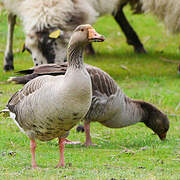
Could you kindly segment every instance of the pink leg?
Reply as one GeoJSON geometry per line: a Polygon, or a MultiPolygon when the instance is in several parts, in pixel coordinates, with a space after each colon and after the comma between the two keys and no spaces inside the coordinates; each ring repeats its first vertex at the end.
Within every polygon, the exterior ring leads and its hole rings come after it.
{"type": "Polygon", "coordinates": [[[90,123],[88,122],[89,123],[85,122],[84,124],[86,139],[85,146],[89,146],[94,145],[96,144],[92,144],[90,133],[90,123]]]}
{"type": "Polygon", "coordinates": [[[64,143],[67,144],[81,144],[81,142],[79,141],[71,141],[67,139],[65,139],[64,143]]]}
{"type": "Polygon", "coordinates": [[[31,139],[30,142],[30,146],[32,157],[32,168],[35,169],[37,168],[37,165],[35,159],[35,150],[37,145],[36,144],[35,140],[33,139],[31,139]]]}
{"type": "Polygon", "coordinates": [[[57,138],[59,139],[59,143],[60,157],[59,163],[56,165],[56,168],[63,167],[65,166],[64,159],[64,145],[66,141],[66,139],[64,138],[57,138]]]}

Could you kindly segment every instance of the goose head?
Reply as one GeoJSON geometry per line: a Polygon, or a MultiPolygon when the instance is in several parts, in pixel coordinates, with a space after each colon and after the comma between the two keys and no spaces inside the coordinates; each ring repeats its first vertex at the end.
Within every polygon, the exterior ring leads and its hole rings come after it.
{"type": "Polygon", "coordinates": [[[161,112],[157,112],[159,113],[153,114],[153,113],[150,115],[149,122],[152,122],[147,125],[158,135],[161,140],[165,140],[166,139],[166,135],[169,128],[169,121],[166,115],[161,112]]]}
{"type": "Polygon", "coordinates": [[[143,119],[143,121],[147,127],[151,128],[159,137],[161,140],[165,140],[166,139],[166,135],[169,128],[169,121],[167,115],[166,115],[154,106],[153,105],[149,103],[143,102],[142,104],[141,102],[141,107],[144,109],[145,115],[143,119]]]}
{"type": "Polygon", "coordinates": [[[76,28],[73,33],[71,37],[69,45],[74,45],[83,46],[83,47],[87,45],[88,43],[93,42],[103,42],[105,39],[103,35],[101,35],[98,33],[96,31],[91,25],[87,24],[83,25],[81,25],[76,28]]]}

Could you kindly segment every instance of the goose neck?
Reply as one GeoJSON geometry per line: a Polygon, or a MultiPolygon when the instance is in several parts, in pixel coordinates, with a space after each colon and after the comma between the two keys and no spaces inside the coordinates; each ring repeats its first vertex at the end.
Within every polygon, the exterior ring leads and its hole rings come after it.
{"type": "Polygon", "coordinates": [[[84,48],[83,46],[79,46],[76,44],[72,45],[71,44],[68,48],[67,56],[67,60],[69,64],[69,66],[71,66],[77,68],[82,68],[83,66],[83,54],[84,48]]]}

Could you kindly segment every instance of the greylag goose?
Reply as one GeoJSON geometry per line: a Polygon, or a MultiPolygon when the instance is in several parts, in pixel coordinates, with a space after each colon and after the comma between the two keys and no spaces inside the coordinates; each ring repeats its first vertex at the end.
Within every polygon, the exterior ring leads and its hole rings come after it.
{"type": "Polygon", "coordinates": [[[64,147],[65,137],[67,137],[71,128],[73,128],[87,113],[90,107],[92,96],[92,89],[91,80],[89,74],[84,66],[83,61],[83,51],[85,46],[90,42],[100,42],[104,41],[104,37],[96,32],[90,25],[79,25],[74,31],[70,40],[67,51],[67,56],[68,64],[66,68],[66,73],[62,76],[49,76],[49,75],[38,77],[29,82],[19,91],[14,94],[9,101],[7,107],[19,128],[29,137],[32,156],[32,167],[37,169],[37,165],[35,159],[35,152],[36,144],[35,139],[38,139],[42,141],[48,141],[58,137],[59,141],[60,157],[59,162],[56,167],[64,166],[64,147]]]}
{"type": "MultiPolygon", "coordinates": [[[[148,127],[154,131],[159,137],[162,140],[166,138],[166,134],[169,128],[169,121],[166,115],[153,105],[147,102],[142,101],[138,100],[134,100],[126,96],[118,86],[114,80],[104,71],[96,67],[85,64],[87,70],[91,77],[93,94],[92,99],[91,106],[88,112],[85,117],[85,127],[86,139],[85,146],[93,145],[92,144],[90,133],[90,122],[96,121],[107,127],[112,128],[120,128],[132,125],[138,122],[142,122],[148,127]]],[[[64,64],[51,64],[43,65],[27,70],[20,72],[28,75],[11,78],[11,82],[12,81],[23,84],[36,77],[45,74],[53,75],[64,74],[67,68],[67,63],[64,64]]]]}

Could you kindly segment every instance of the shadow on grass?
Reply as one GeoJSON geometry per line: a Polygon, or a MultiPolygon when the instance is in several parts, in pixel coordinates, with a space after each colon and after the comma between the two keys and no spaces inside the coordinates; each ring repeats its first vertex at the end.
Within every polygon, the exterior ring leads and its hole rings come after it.
{"type": "MultiPolygon", "coordinates": [[[[82,143],[83,144],[71,145],[66,145],[66,148],[69,149],[82,149],[80,148],[87,149],[107,149],[117,150],[128,149],[133,149],[138,150],[142,148],[147,147],[151,148],[152,146],[155,147],[163,145],[168,145],[170,141],[167,139],[164,141],[162,141],[156,137],[153,136],[155,135],[151,135],[143,139],[138,138],[134,140],[129,140],[127,143],[126,139],[122,139],[118,142],[115,142],[110,140],[107,142],[105,142],[93,139],[95,141],[92,141],[96,144],[95,146],[91,146],[87,147],[82,143]]],[[[58,147],[58,143],[54,142],[48,142],[49,145],[50,143],[53,147],[54,146],[58,147]]]]}
{"type": "Polygon", "coordinates": [[[178,56],[175,54],[167,52],[155,51],[154,51],[150,49],[148,49],[146,54],[137,54],[132,51],[127,51],[115,50],[110,52],[106,51],[100,52],[96,52],[95,56],[88,56],[88,58],[94,58],[92,57],[99,58],[119,58],[121,59],[126,58],[126,59],[128,58],[133,59],[134,57],[143,58],[147,57],[145,58],[152,60],[152,58],[155,58],[156,59],[161,57],[168,58],[173,61],[174,60],[179,60],[180,62],[180,52],[178,56]]]}

